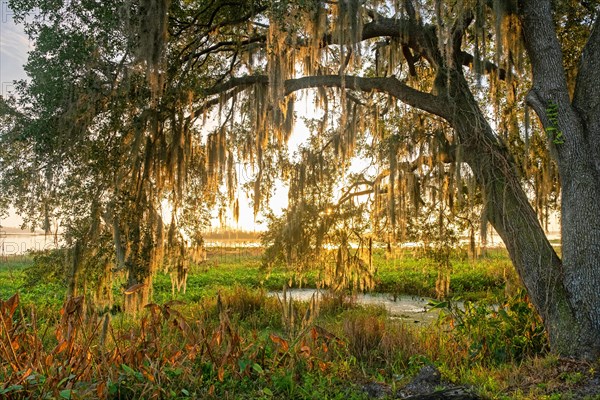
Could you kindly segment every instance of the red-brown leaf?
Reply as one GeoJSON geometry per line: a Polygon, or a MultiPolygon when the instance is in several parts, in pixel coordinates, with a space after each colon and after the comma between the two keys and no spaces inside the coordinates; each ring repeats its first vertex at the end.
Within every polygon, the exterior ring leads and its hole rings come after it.
{"type": "Polygon", "coordinates": [[[4,303],[4,307],[8,312],[8,317],[12,317],[20,301],[18,292],[16,293],[5,302],[4,303]]]}

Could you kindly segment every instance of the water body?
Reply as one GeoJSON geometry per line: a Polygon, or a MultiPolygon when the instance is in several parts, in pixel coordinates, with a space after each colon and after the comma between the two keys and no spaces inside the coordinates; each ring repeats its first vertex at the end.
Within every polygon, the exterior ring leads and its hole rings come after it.
{"type": "MultiPolygon", "coordinates": [[[[390,294],[384,294],[374,293],[372,294],[356,294],[353,298],[357,304],[373,306],[379,306],[385,308],[393,319],[401,320],[408,323],[423,324],[428,324],[433,322],[438,318],[439,310],[429,310],[432,308],[427,304],[433,299],[416,296],[393,296],[390,294]]],[[[287,297],[291,296],[294,300],[305,301],[309,301],[315,293],[317,289],[287,289],[287,297]]],[[[272,296],[283,296],[281,291],[268,292],[272,296]]]]}
{"type": "Polygon", "coordinates": [[[57,248],[57,244],[53,235],[17,234],[10,234],[0,233],[0,256],[6,257],[26,254],[31,251],[35,251],[49,249],[53,249],[57,248]]]}
{"type": "MultiPolygon", "coordinates": [[[[55,241],[55,236],[51,235],[22,233],[5,233],[0,230],[0,256],[7,256],[24,255],[31,251],[38,251],[42,250],[55,249],[61,245],[61,236],[58,237],[58,242],[55,241]]],[[[244,248],[259,248],[262,243],[254,241],[230,240],[217,240],[215,241],[206,241],[204,245],[208,248],[229,248],[233,249],[244,248]]]]}

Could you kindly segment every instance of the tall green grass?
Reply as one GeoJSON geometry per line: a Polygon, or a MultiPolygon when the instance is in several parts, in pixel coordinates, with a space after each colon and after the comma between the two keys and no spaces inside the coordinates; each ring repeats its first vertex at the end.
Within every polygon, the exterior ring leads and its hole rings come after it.
{"type": "MultiPolygon", "coordinates": [[[[263,289],[269,291],[281,289],[283,285],[298,286],[298,277],[293,269],[285,266],[277,266],[270,270],[263,269],[260,252],[238,249],[215,249],[210,254],[207,262],[190,267],[186,293],[172,293],[170,275],[164,271],[158,271],[153,282],[153,301],[161,303],[174,299],[190,302],[197,302],[207,297],[215,296],[218,291],[235,286],[263,289]]],[[[35,305],[39,308],[57,308],[65,300],[66,286],[63,271],[57,270],[61,263],[51,266],[47,265],[53,258],[49,256],[38,257],[33,265],[33,257],[21,258],[0,263],[0,298],[5,298],[17,292],[21,293],[21,303],[25,305],[35,305]]],[[[450,284],[450,296],[458,296],[466,300],[493,299],[505,293],[512,294],[521,287],[505,250],[489,250],[487,256],[474,260],[466,258],[451,259],[450,284]]],[[[435,297],[438,272],[437,265],[409,250],[400,252],[390,259],[384,251],[376,251],[372,257],[376,269],[374,292],[435,297]]],[[[122,276],[114,281],[113,296],[118,305],[121,301],[126,279],[122,276]]],[[[302,277],[304,287],[316,287],[318,273],[314,272],[302,277]]]]}

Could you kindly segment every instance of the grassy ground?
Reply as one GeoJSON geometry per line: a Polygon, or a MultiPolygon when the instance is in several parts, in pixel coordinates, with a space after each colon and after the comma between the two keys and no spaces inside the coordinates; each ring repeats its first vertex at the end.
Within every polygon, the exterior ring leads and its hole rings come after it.
{"type": "MultiPolygon", "coordinates": [[[[285,283],[298,287],[298,277],[291,271],[282,266],[267,271],[262,268],[261,254],[258,250],[224,248],[212,250],[206,263],[193,267],[189,272],[186,294],[176,293],[176,299],[188,302],[196,302],[208,296],[214,296],[221,289],[237,285],[250,288],[263,288],[267,290],[280,290],[285,283]]],[[[476,260],[471,260],[466,257],[453,259],[450,277],[451,295],[470,300],[493,299],[503,294],[506,289],[511,293],[518,287],[518,281],[508,258],[503,250],[493,249],[488,251],[487,255],[476,260]]],[[[393,257],[387,257],[384,251],[374,253],[373,261],[376,271],[374,292],[436,297],[435,289],[438,272],[435,264],[411,251],[402,252],[393,257]]],[[[6,260],[0,263],[0,298],[5,298],[21,290],[21,303],[55,307],[63,304],[65,293],[65,285],[61,283],[61,274],[49,268],[33,272],[27,269],[33,263],[30,257],[21,256],[14,260],[6,260]],[[30,282],[26,291],[22,290],[26,282],[30,282]]],[[[159,270],[154,279],[154,299],[158,304],[172,299],[170,274],[159,270]]],[[[303,274],[303,287],[315,287],[317,273],[303,274]]],[[[123,287],[115,285],[115,298],[119,299],[123,287]]]]}
{"type": "MultiPolygon", "coordinates": [[[[479,301],[459,309],[441,301],[442,315],[438,324],[424,327],[408,326],[389,318],[384,309],[358,306],[345,296],[329,297],[318,306],[299,302],[286,303],[266,295],[266,291],[280,289],[293,275],[282,268],[264,272],[259,253],[220,249],[211,254],[207,263],[190,270],[187,292],[172,299],[169,274],[159,273],[154,280],[153,303],[136,318],[119,313],[89,313],[76,300],[64,305],[65,283],[52,270],[32,271],[30,258],[0,263],[0,299],[6,300],[18,291],[18,298],[0,303],[0,397],[21,398],[89,398],[366,399],[363,385],[374,382],[388,388],[393,396],[425,364],[435,364],[446,380],[469,386],[483,397],[503,399],[600,399],[593,386],[600,365],[560,360],[546,353],[545,339],[540,323],[521,292],[506,253],[497,249],[478,260],[453,259],[450,284],[453,295],[479,301]]],[[[392,259],[376,253],[376,291],[435,296],[436,266],[406,251],[392,259]]],[[[114,290],[116,303],[122,298],[122,287],[118,282],[114,290]]],[[[314,285],[315,275],[308,275],[305,284],[314,285]]]]}

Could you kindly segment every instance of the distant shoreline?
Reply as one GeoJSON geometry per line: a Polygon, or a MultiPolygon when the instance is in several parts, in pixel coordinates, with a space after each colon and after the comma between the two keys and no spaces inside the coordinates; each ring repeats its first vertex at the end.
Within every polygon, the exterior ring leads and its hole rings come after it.
{"type": "MultiPolygon", "coordinates": [[[[257,231],[246,231],[242,230],[238,231],[232,230],[230,231],[208,231],[203,234],[203,240],[210,240],[245,241],[260,241],[260,236],[264,233],[257,231]]],[[[54,235],[54,233],[47,234],[43,231],[40,230],[32,231],[26,229],[22,229],[18,227],[10,227],[0,226],[0,235],[15,235],[38,236],[48,235],[49,236],[54,235]]]]}
{"type": "Polygon", "coordinates": [[[54,236],[54,234],[46,234],[37,232],[35,233],[16,233],[6,232],[0,231],[0,237],[26,236],[30,237],[32,236],[36,237],[41,236],[54,236]]]}
{"type": "Polygon", "coordinates": [[[0,226],[0,235],[24,235],[33,236],[44,235],[46,234],[42,231],[32,231],[15,227],[6,227],[2,226],[1,228],[0,226]]]}

